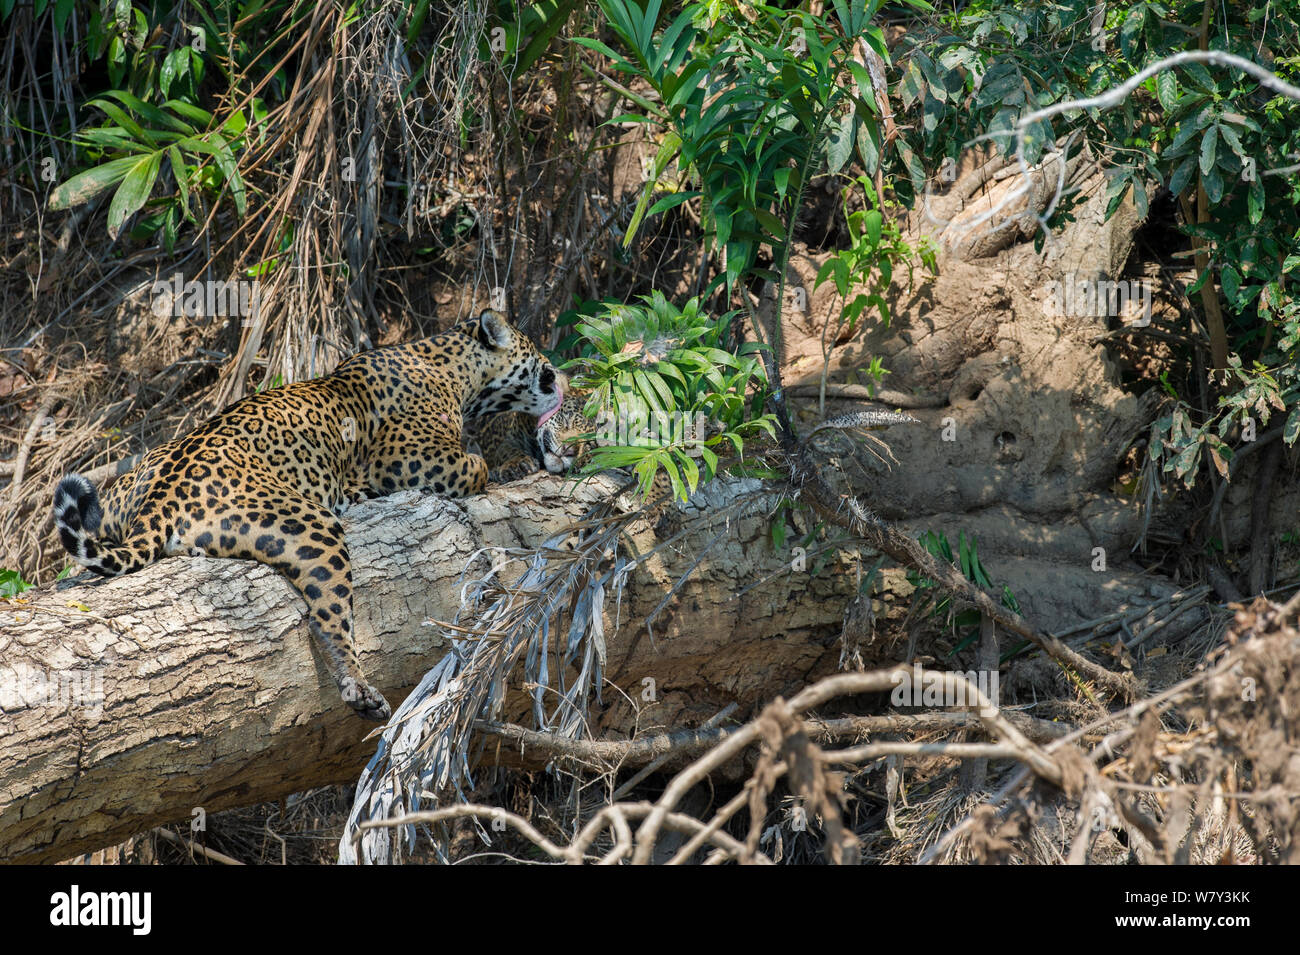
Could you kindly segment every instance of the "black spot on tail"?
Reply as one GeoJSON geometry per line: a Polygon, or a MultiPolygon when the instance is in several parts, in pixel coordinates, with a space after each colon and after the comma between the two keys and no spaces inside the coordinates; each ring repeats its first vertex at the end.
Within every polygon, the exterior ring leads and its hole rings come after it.
{"type": "Polygon", "coordinates": [[[75,532],[83,530],[92,534],[98,531],[103,515],[97,490],[89,480],[78,474],[64,476],[57,486],[54,495],[54,514],[56,522],[61,528],[66,527],[75,532]]]}
{"type": "Polygon", "coordinates": [[[94,565],[98,552],[94,536],[100,525],[103,515],[96,488],[85,477],[74,474],[63,477],[56,487],[53,504],[54,520],[62,543],[67,551],[79,562],[96,569],[94,565]]]}
{"type": "Polygon", "coordinates": [[[122,572],[123,566],[108,550],[97,541],[96,536],[103,518],[103,512],[95,486],[82,475],[72,474],[61,479],[54,492],[53,515],[61,543],[73,558],[88,569],[106,576],[114,576],[122,572]]]}

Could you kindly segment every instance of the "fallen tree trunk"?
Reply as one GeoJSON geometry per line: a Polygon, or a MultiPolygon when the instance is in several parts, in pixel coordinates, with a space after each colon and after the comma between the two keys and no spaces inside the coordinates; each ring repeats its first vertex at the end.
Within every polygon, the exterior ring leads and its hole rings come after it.
{"type": "MultiPolygon", "coordinates": [[[[304,605],[284,579],[255,562],[175,557],[125,577],[27,592],[25,602],[0,603],[0,859],[44,863],[116,843],[150,827],[354,779],[375,749],[365,738],[372,729],[345,706],[307,634],[304,605]]],[[[711,524],[707,521],[643,564],[624,592],[617,631],[610,627],[608,676],[626,692],[609,691],[596,731],[676,725],[698,713],[701,722],[732,701],[745,707],[795,690],[836,665],[842,612],[856,584],[836,555],[825,573],[789,572],[790,555],[773,552],[762,502],[711,524]],[[655,710],[639,700],[647,676],[659,687],[655,710]],[[665,604],[671,585],[689,569],[690,581],[665,604]],[[658,609],[652,638],[646,638],[645,617],[658,609]]],[[[480,547],[536,545],[571,523],[616,487],[604,476],[578,487],[541,475],[464,502],[403,495],[359,505],[344,518],[356,576],[356,637],[363,669],[395,704],[449,648],[439,629],[425,620],[453,620],[458,606],[457,578],[480,547]]],[[[632,537],[643,553],[657,542],[645,528],[632,537]]]]}

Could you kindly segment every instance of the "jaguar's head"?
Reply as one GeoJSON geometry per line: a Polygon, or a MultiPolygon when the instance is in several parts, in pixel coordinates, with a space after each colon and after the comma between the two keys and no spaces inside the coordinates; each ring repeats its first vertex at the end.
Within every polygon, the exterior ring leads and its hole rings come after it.
{"type": "Polygon", "coordinates": [[[475,418],[505,411],[517,411],[538,416],[540,423],[544,423],[561,408],[564,396],[562,376],[539,352],[531,340],[512,325],[498,312],[488,309],[476,318],[459,323],[452,328],[471,338],[484,383],[463,409],[466,418],[475,418]]]}
{"type": "Polygon", "coordinates": [[[584,408],[590,396],[587,392],[567,391],[559,407],[545,419],[539,419],[537,438],[546,471],[555,474],[566,473],[585,449],[593,428],[592,422],[584,415],[584,408]]]}

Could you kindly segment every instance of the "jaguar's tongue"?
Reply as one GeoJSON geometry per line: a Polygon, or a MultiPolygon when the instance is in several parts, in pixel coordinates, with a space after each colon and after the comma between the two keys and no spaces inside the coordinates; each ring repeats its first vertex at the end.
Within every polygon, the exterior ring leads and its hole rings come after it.
{"type": "Polygon", "coordinates": [[[537,427],[540,429],[560,408],[563,402],[563,394],[562,387],[557,379],[555,386],[555,392],[556,400],[554,406],[538,417],[537,427]]]}

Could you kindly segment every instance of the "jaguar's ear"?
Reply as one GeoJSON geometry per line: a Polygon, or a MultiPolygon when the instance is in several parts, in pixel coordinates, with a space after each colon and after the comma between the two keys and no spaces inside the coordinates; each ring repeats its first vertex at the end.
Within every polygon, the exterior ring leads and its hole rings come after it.
{"type": "Polygon", "coordinates": [[[503,315],[493,309],[486,309],[480,315],[477,321],[477,337],[486,347],[508,350],[512,344],[514,331],[503,315]]]}

